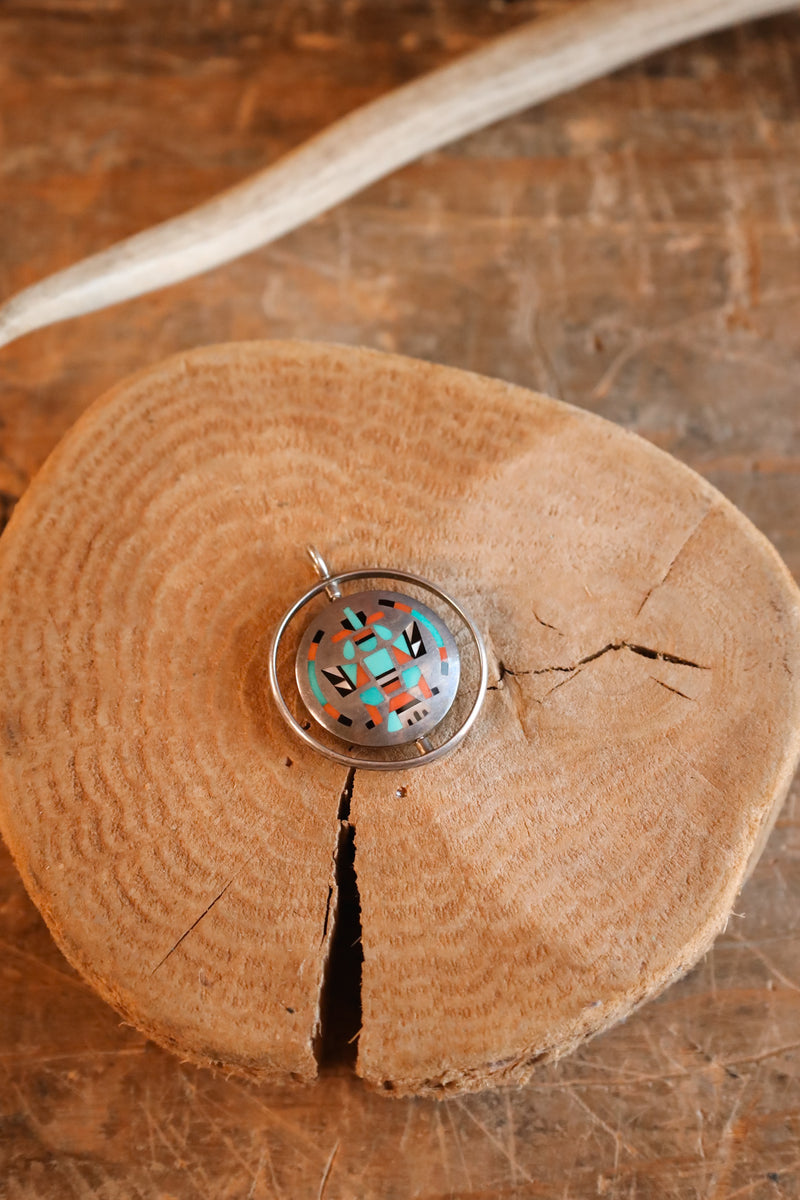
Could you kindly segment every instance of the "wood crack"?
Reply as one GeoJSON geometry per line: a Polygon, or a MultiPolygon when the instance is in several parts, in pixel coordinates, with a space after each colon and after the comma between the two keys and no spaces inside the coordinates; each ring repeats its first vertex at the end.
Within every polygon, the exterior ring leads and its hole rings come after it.
{"type": "Polygon", "coordinates": [[[535,610],[531,610],[533,615],[538,624],[557,633],[561,636],[563,636],[562,631],[552,624],[544,620],[537,614],[535,610]]]}
{"type": "Polygon", "coordinates": [[[349,821],[356,769],[351,767],[340,797],[337,818],[339,826],[334,854],[334,884],[329,890],[323,929],[323,938],[330,937],[320,993],[319,1021],[314,1044],[315,1054],[320,1067],[354,1067],[361,1024],[361,983],[363,956],[361,941],[361,912],[355,864],[355,826],[349,821]]]}
{"type": "Polygon", "coordinates": [[[676,688],[655,677],[651,676],[651,679],[663,688],[683,698],[694,702],[695,698],[690,696],[676,688]]]}
{"type": "Polygon", "coordinates": [[[553,665],[525,670],[515,670],[507,666],[502,660],[498,659],[498,678],[496,683],[490,686],[487,690],[499,690],[502,686],[507,675],[515,678],[532,675],[536,676],[551,673],[573,674],[585,665],[598,659],[610,652],[616,652],[626,649],[635,654],[653,660],[666,662],[698,670],[711,670],[710,666],[664,651],[658,650],[625,640],[608,643],[598,650],[586,655],[569,665],[553,665]]]}
{"type": "Polygon", "coordinates": [[[8,522],[18,501],[19,497],[14,494],[4,490],[0,490],[0,533],[4,529],[8,522]]]}

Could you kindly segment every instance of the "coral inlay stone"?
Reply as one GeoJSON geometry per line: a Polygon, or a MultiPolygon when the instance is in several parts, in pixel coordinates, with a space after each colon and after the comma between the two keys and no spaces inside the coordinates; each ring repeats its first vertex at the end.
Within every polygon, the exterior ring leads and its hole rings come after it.
{"type": "Polygon", "coordinates": [[[326,729],[351,743],[367,746],[390,746],[412,742],[427,735],[440,723],[452,705],[459,687],[460,661],[455,639],[441,617],[418,599],[388,591],[364,591],[329,602],[310,623],[300,643],[296,660],[296,676],[299,692],[311,716],[326,729]]]}

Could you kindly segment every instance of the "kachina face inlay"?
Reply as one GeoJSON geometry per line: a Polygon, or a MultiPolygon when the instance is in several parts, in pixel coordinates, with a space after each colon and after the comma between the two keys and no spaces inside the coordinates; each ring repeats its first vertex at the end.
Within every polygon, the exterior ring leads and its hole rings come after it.
{"type": "Polygon", "coordinates": [[[460,669],[459,654],[453,635],[440,616],[423,603],[406,595],[387,591],[367,591],[342,597],[331,602],[310,623],[300,643],[296,660],[296,679],[301,696],[313,719],[338,737],[362,746],[388,746],[409,743],[423,737],[440,723],[452,704],[458,689],[460,669]]]}

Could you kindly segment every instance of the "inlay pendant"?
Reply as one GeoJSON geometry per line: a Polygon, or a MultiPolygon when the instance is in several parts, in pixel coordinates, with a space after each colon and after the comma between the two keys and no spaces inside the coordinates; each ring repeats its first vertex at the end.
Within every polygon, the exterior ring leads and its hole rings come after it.
{"type": "Polygon", "coordinates": [[[463,608],[438,587],[408,572],[368,568],[333,575],[317,550],[308,550],[321,581],[292,606],[275,633],[270,660],[270,683],[279,709],[294,731],[316,750],[336,760],[377,770],[401,769],[431,761],[455,748],[473,725],[485,695],[487,678],[486,656],[480,633],[463,608]],[[329,746],[314,735],[309,722],[300,720],[290,710],[278,679],[279,652],[283,638],[297,615],[324,591],[329,599],[308,622],[296,649],[294,683],[305,710],[317,725],[347,745],[347,751],[329,746]],[[452,713],[462,682],[462,660],[455,629],[466,640],[471,659],[472,705],[460,703],[461,715],[452,713]],[[342,587],[366,579],[411,584],[414,592],[423,592],[429,604],[416,595],[380,587],[344,593],[342,587]],[[357,746],[385,752],[400,747],[410,748],[413,755],[366,757],[355,752],[357,746]],[[451,713],[445,738],[436,746],[430,737],[451,713]]]}

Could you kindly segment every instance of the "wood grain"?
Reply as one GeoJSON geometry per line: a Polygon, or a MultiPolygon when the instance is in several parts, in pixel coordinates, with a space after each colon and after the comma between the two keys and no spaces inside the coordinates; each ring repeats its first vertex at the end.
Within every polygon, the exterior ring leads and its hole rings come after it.
{"type": "MultiPolygon", "coordinates": [[[[230,338],[309,337],[370,345],[458,365],[555,394],[633,428],[699,470],[757,522],[798,576],[797,229],[800,225],[797,19],[788,17],[701,40],[519,116],[411,167],[276,244],[206,278],[37,335],[3,351],[0,375],[0,482],[7,510],[60,436],[92,400],[134,369],[196,344],[230,338]]],[[[797,1190],[800,867],[796,784],[726,930],[691,974],[618,1026],[509,1093],[387,1103],[331,1071],[309,1090],[223,1079],[181,1064],[130,1029],[68,968],[28,898],[6,851],[0,857],[2,1177],[12,1197],[242,1196],[317,1199],[326,1168],[325,1200],[355,1197],[613,1197],[790,1196],[797,1190]]],[[[0,283],[5,296],[88,253],[189,207],[255,171],[356,106],[559,4],[385,3],[250,6],[49,4],[12,0],[0,14],[4,56],[0,283]]]]}
{"type": "Polygon", "coordinates": [[[14,513],[0,546],[1,823],[24,880],[67,957],[132,1023],[182,1057],[259,1077],[313,1077],[322,984],[339,910],[337,798],[347,788],[360,905],[363,969],[357,1073],[396,1094],[460,1092],[527,1079],[535,1062],[559,1057],[688,970],[726,924],[737,892],[783,801],[800,751],[800,596],[771,546],[710,485],[648,443],[587,413],[501,383],[408,359],[314,344],[251,343],[198,350],[138,374],[92,406],[47,461],[14,513]],[[303,549],[314,538],[343,570],[382,561],[442,582],[474,615],[489,645],[494,680],[486,713],[464,748],[424,770],[348,779],[283,728],[266,683],[266,650],[282,613],[308,581],[303,549]]]}

